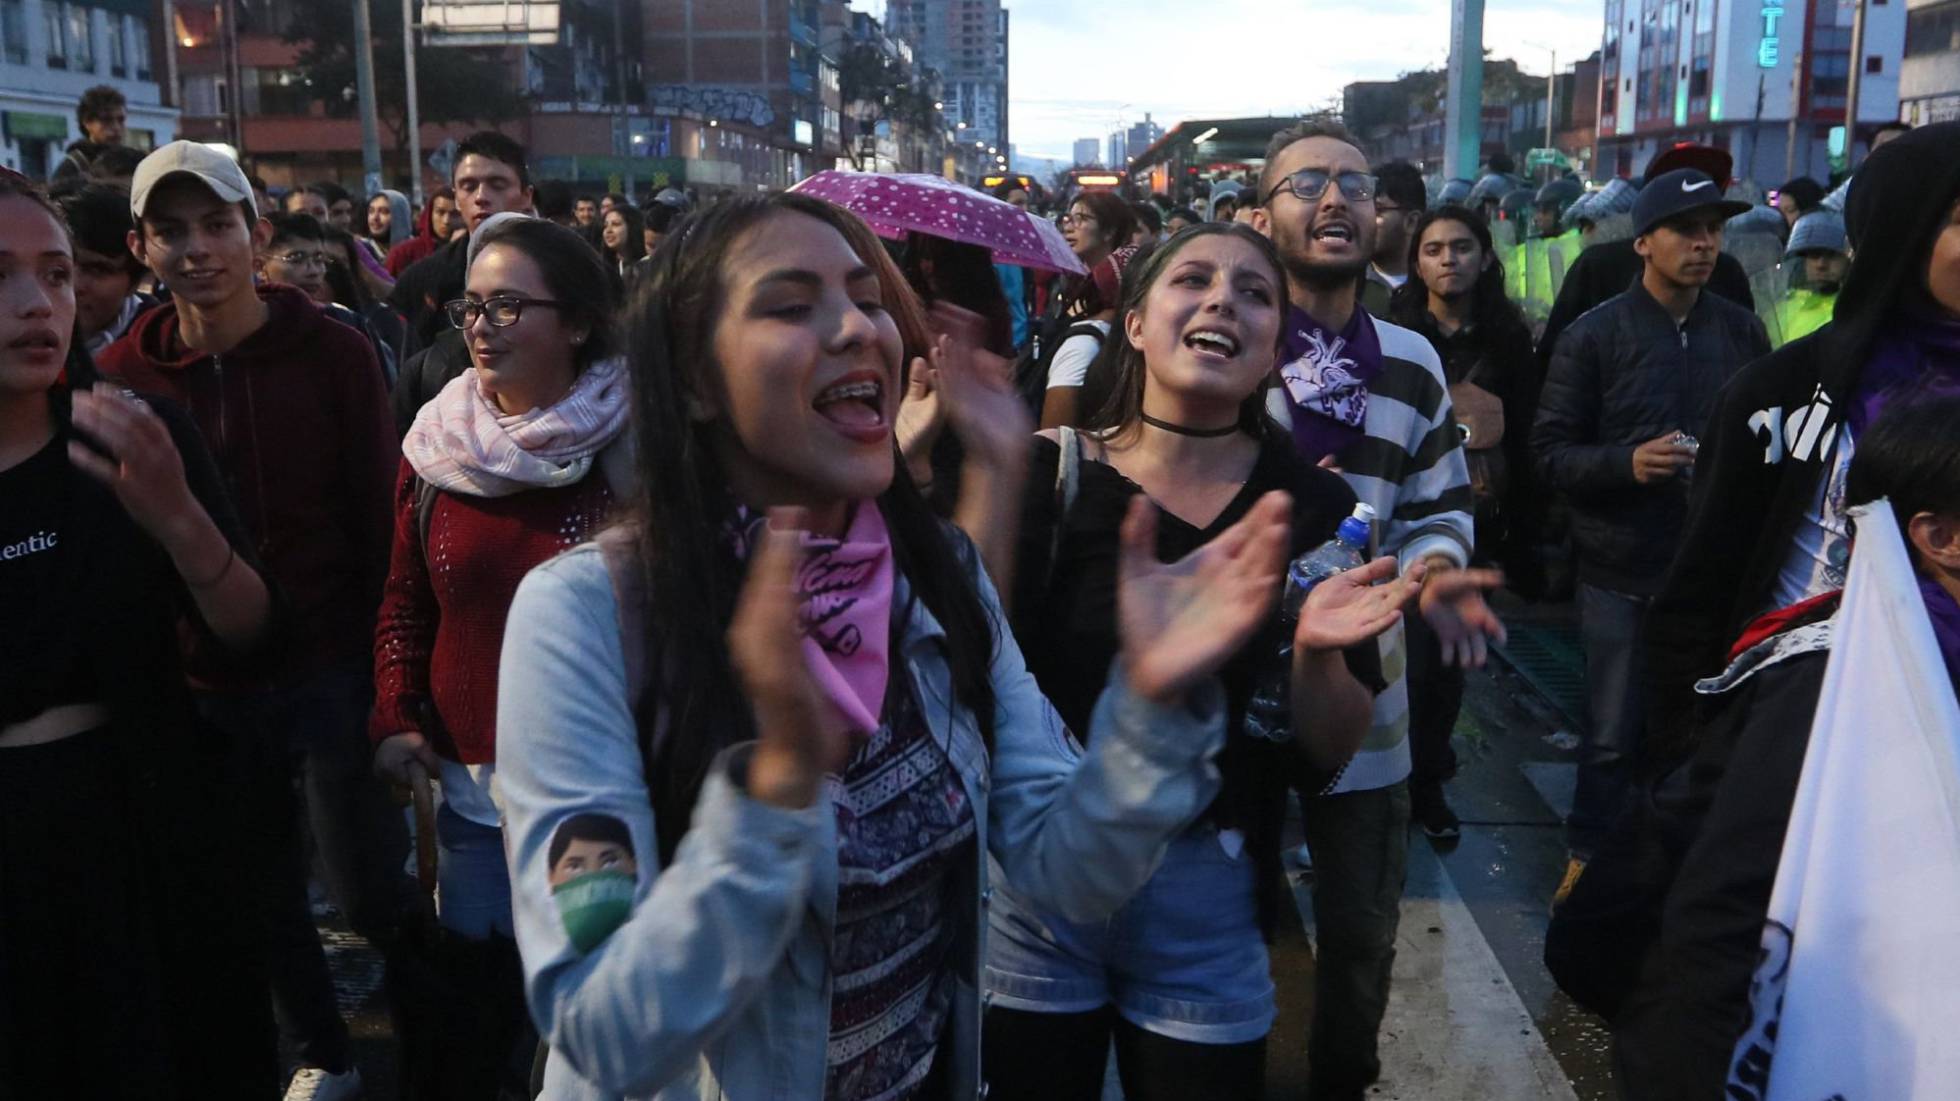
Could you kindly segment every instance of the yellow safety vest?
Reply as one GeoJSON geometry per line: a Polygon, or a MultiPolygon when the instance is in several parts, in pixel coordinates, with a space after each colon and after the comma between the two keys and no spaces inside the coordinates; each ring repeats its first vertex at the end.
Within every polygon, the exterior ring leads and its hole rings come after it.
{"type": "Polygon", "coordinates": [[[1774,347],[1778,347],[1812,333],[1831,320],[1836,296],[1807,289],[1793,289],[1777,304],[1770,338],[1774,347]]]}

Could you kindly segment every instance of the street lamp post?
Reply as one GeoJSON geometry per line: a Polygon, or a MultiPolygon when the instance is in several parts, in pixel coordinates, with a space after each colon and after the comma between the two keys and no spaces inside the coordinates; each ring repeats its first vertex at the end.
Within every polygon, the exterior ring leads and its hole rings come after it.
{"type": "Polygon", "coordinates": [[[411,197],[415,211],[422,208],[424,200],[421,147],[419,132],[419,105],[416,70],[415,48],[416,44],[412,7],[413,0],[401,0],[404,48],[404,69],[405,103],[411,197]]]}
{"type": "Polygon", "coordinates": [[[351,0],[354,40],[352,44],[356,66],[356,80],[360,116],[364,181],[364,194],[370,196],[380,191],[383,185],[377,114],[377,99],[374,80],[373,41],[369,0],[351,0]]]}

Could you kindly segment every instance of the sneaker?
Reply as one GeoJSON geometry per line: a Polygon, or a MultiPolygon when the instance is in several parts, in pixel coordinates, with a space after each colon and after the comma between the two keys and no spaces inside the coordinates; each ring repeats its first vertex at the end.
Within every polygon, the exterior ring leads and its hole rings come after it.
{"type": "Polygon", "coordinates": [[[317,1067],[304,1066],[298,1069],[290,1081],[284,1095],[285,1101],[352,1101],[362,1096],[362,1080],[357,1067],[350,1067],[347,1071],[336,1074],[317,1067]]]}
{"type": "Polygon", "coordinates": [[[1575,856],[1570,858],[1562,880],[1552,899],[1552,906],[1554,910],[1566,901],[1576,885],[1586,867],[1586,861],[1575,856]]]}
{"type": "Polygon", "coordinates": [[[1459,838],[1461,833],[1461,821],[1446,802],[1441,784],[1412,789],[1412,815],[1427,837],[1434,840],[1454,840],[1459,838]]]}

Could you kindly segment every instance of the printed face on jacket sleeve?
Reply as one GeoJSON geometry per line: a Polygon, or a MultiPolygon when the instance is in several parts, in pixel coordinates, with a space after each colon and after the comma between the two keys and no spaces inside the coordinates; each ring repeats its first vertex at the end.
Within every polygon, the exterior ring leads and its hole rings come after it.
{"type": "Polygon", "coordinates": [[[587,813],[569,816],[554,833],[548,856],[549,886],[567,935],[577,951],[584,953],[592,951],[630,916],[638,875],[638,864],[628,826],[613,816],[587,813]]]}

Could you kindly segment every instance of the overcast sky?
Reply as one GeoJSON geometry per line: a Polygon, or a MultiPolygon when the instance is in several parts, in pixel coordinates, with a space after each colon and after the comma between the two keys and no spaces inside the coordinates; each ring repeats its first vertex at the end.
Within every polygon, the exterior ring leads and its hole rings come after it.
{"type": "MultiPolygon", "coordinates": [[[[1107,137],[1120,119],[1126,126],[1149,112],[1167,128],[1182,118],[1301,113],[1337,100],[1342,86],[1357,79],[1391,79],[1403,71],[1442,65],[1448,60],[1449,0],[1010,0],[1011,137],[1020,155],[1069,160],[1076,137],[1107,137]]],[[[1525,71],[1542,75],[1548,65],[1546,46],[1557,51],[1561,68],[1599,48],[1603,7],[1599,0],[1486,0],[1485,43],[1495,57],[1514,57],[1525,71]]],[[[856,7],[883,8],[879,0],[860,0],[856,7]]]]}

